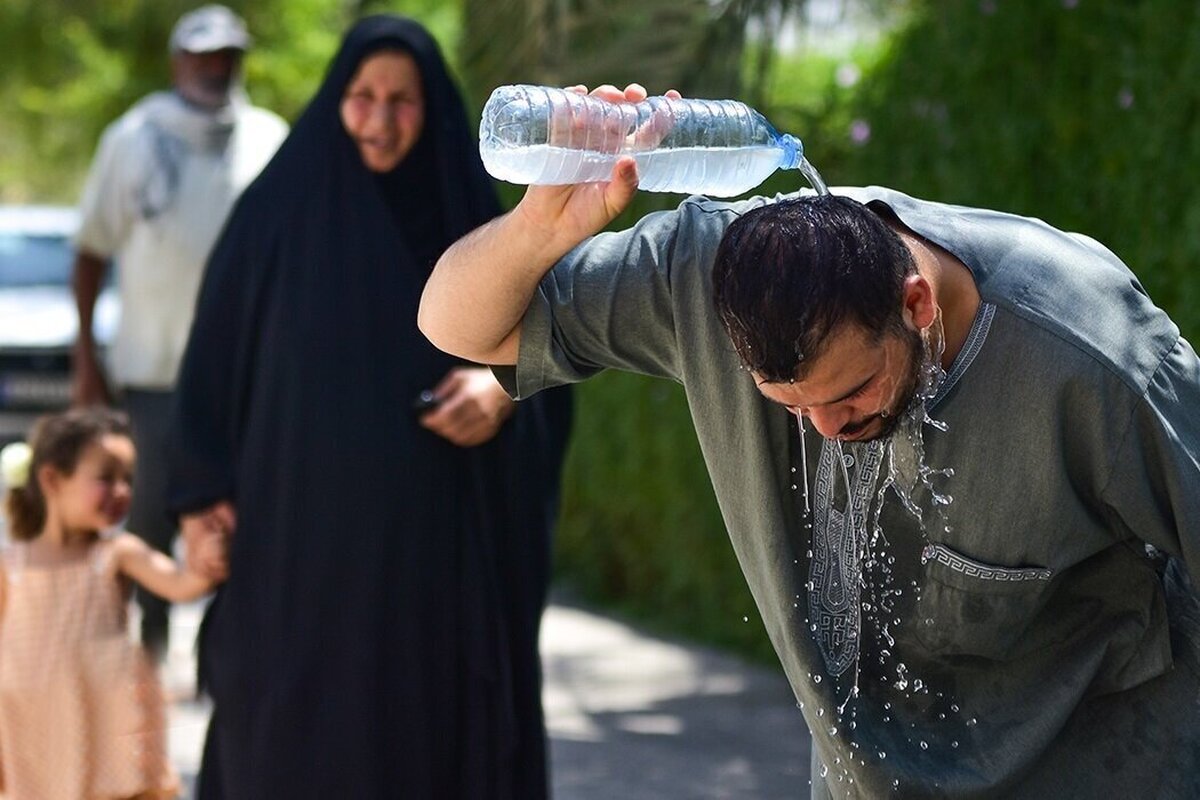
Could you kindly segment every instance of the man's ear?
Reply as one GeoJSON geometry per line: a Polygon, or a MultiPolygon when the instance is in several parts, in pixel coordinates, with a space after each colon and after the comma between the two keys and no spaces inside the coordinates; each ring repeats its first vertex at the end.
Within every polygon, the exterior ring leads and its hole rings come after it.
{"type": "Polygon", "coordinates": [[[903,304],[902,313],[905,324],[916,330],[922,330],[933,323],[937,315],[937,308],[932,287],[927,279],[918,273],[910,274],[905,280],[903,288],[903,304]]]}

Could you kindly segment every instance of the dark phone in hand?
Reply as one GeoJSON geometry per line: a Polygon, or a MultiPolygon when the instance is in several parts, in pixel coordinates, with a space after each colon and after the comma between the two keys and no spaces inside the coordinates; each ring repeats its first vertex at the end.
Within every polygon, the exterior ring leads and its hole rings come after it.
{"type": "Polygon", "coordinates": [[[432,390],[425,390],[418,395],[413,402],[412,406],[414,413],[419,416],[435,409],[440,405],[441,399],[436,396],[432,390]]]}

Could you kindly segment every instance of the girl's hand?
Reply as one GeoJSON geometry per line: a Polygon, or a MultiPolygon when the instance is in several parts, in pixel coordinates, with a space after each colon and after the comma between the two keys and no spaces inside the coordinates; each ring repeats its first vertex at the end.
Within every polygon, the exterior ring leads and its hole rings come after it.
{"type": "Polygon", "coordinates": [[[228,544],[226,535],[213,529],[201,533],[193,549],[196,562],[210,565],[210,569],[205,572],[201,572],[193,566],[189,556],[189,560],[185,564],[185,569],[211,583],[223,582],[228,576],[228,544]]]}
{"type": "Polygon", "coordinates": [[[420,417],[421,425],[461,447],[476,446],[492,439],[514,410],[514,402],[496,380],[489,369],[484,367],[458,367],[450,371],[433,391],[440,402],[436,408],[420,417]]]}
{"type": "Polygon", "coordinates": [[[201,511],[181,516],[180,529],[185,547],[185,559],[188,569],[211,581],[223,581],[228,573],[228,545],[236,526],[236,513],[231,503],[222,501],[201,511]]]}

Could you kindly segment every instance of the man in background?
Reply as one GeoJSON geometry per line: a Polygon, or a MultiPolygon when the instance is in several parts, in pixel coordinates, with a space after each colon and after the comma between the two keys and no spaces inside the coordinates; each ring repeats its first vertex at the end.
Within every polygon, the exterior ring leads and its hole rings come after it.
{"type": "MultiPolygon", "coordinates": [[[[183,15],[169,38],[172,88],[143,98],[104,131],[83,191],[73,284],[79,315],[79,337],[73,353],[73,402],[77,405],[120,403],[130,414],[139,460],[128,527],[162,552],[169,551],[176,528],[164,510],[166,430],[177,372],[192,321],[193,308],[207,257],[238,195],[260,172],[288,133],[286,123],[275,114],[249,104],[241,83],[241,61],[251,41],[243,21],[225,6],[208,5],[183,15]],[[117,263],[121,318],[105,364],[99,362],[92,333],[93,310],[110,262],[117,263]]],[[[148,651],[161,659],[168,639],[168,605],[154,596],[138,592],[143,615],[141,637],[148,651]]]]}

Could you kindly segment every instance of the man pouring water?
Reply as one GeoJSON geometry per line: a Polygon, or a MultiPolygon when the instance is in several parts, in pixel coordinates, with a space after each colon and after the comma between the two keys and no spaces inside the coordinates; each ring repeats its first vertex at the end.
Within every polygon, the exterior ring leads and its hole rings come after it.
{"type": "MultiPolygon", "coordinates": [[[[1200,607],[1187,575],[1200,564],[1200,364],[1192,348],[1116,255],[1088,237],[1001,212],[941,205],[873,186],[723,203],[695,197],[618,233],[597,233],[628,205],[637,187],[637,165],[625,156],[605,183],[531,187],[516,209],[462,239],[440,259],[422,299],[420,327],[440,348],[495,368],[516,397],[616,368],[682,382],[729,535],[768,631],[814,737],[813,797],[1200,797],[1200,607]]],[[[642,100],[643,88],[595,91],[610,102],[642,100]]]]}

